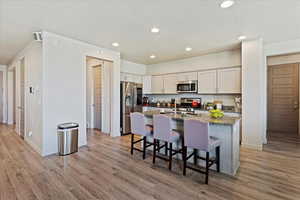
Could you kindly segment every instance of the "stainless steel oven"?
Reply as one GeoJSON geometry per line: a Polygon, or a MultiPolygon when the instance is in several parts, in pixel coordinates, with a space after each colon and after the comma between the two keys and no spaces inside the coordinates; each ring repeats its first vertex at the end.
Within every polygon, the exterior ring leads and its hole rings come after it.
{"type": "Polygon", "coordinates": [[[178,82],[177,85],[177,93],[197,93],[198,85],[197,80],[193,80],[195,81],[188,81],[178,82]]]}

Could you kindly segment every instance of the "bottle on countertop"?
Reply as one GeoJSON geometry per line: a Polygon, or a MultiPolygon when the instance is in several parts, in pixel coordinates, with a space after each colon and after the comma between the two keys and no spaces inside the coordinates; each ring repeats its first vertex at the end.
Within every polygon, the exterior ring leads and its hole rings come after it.
{"type": "Polygon", "coordinates": [[[158,101],[157,103],[157,107],[160,107],[160,102],[158,101]]]}

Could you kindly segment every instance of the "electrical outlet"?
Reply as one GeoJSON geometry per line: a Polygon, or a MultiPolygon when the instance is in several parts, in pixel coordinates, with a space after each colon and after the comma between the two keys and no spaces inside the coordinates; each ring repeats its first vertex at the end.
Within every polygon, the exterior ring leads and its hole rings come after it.
{"type": "Polygon", "coordinates": [[[32,132],[31,130],[28,134],[29,137],[31,137],[33,133],[32,132]]]}

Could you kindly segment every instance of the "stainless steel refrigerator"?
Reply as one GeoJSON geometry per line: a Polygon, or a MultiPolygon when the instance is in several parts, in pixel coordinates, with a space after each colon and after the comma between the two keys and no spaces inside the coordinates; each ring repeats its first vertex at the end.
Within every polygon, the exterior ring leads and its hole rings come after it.
{"type": "Polygon", "coordinates": [[[120,119],[121,125],[121,134],[124,135],[128,134],[131,132],[130,121],[130,113],[133,112],[142,112],[142,93],[143,95],[142,88],[142,84],[140,84],[129,82],[121,82],[121,95],[120,93],[121,99],[121,121],[120,119]]]}

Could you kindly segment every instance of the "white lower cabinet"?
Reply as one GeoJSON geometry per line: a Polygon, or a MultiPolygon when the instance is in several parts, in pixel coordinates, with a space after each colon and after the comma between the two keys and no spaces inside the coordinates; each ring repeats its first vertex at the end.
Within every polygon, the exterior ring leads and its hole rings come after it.
{"type": "Polygon", "coordinates": [[[229,68],[231,69],[226,69],[218,70],[218,93],[224,94],[228,93],[229,94],[241,93],[241,68],[229,68]]]}
{"type": "Polygon", "coordinates": [[[216,94],[217,92],[217,71],[215,70],[211,70],[213,71],[208,71],[198,72],[198,93],[201,94],[216,94]]]}

